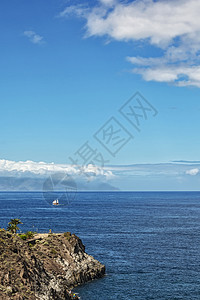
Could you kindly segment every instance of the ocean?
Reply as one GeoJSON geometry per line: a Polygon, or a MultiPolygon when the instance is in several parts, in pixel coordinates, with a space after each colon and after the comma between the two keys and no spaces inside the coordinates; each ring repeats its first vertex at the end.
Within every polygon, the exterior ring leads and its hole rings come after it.
{"type": "Polygon", "coordinates": [[[54,207],[48,203],[40,192],[0,192],[0,228],[6,228],[10,218],[20,218],[23,223],[21,231],[31,230],[39,232],[46,232],[50,229],[54,232],[62,232],[69,231],[79,236],[86,247],[86,252],[92,255],[106,266],[106,277],[88,283],[75,289],[80,295],[82,300],[121,300],[125,299],[144,300],[173,300],[178,299],[191,300],[200,299],[200,192],[79,192],[69,197],[67,205],[54,207]]]}

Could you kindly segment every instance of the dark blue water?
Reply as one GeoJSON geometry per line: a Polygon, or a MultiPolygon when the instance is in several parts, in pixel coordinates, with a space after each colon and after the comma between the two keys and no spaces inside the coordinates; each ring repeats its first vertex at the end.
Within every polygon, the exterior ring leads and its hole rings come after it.
{"type": "Polygon", "coordinates": [[[152,299],[156,300],[175,299],[193,300],[200,299],[200,192],[183,192],[173,193],[151,192],[147,193],[131,192],[109,192],[89,193],[77,193],[76,197],[70,201],[69,206],[57,207],[51,207],[44,199],[42,193],[0,193],[0,226],[5,228],[11,217],[20,218],[24,224],[20,228],[24,230],[34,230],[40,232],[46,232],[51,229],[55,232],[70,231],[77,234],[83,241],[86,247],[86,251],[106,265],[107,275],[102,279],[94,281],[77,288],[82,300],[133,299],[137,300],[152,299]]]}

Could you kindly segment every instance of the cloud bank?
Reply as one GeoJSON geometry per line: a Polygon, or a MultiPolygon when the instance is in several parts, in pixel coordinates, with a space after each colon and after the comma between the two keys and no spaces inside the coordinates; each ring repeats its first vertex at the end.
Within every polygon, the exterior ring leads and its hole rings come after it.
{"type": "Polygon", "coordinates": [[[62,164],[48,163],[44,162],[24,161],[15,162],[15,161],[4,160],[0,160],[0,175],[10,174],[11,175],[18,175],[18,176],[29,174],[41,176],[47,176],[52,174],[53,173],[65,173],[76,177],[77,176],[81,176],[90,175],[91,178],[96,176],[108,178],[112,178],[113,175],[111,171],[107,170],[104,170],[104,169],[94,165],[89,164],[89,165],[81,167],[77,165],[62,164]]]}
{"type": "Polygon", "coordinates": [[[179,86],[193,86],[200,87],[200,20],[199,16],[200,6],[200,1],[194,0],[162,0],[158,1],[148,0],[125,1],[113,0],[100,0],[97,5],[91,7],[85,6],[83,4],[68,6],[60,13],[60,17],[66,17],[72,14],[80,18],[84,18],[86,22],[85,28],[87,37],[95,36],[102,37],[104,36],[112,40],[127,42],[128,41],[139,42],[146,47],[153,47],[163,54],[159,56],[153,57],[148,57],[148,48],[146,57],[134,56],[127,57],[128,61],[133,64],[133,72],[139,74],[147,81],[153,81],[173,83],[179,86]]]}
{"type": "Polygon", "coordinates": [[[65,176],[70,177],[80,190],[114,190],[118,189],[123,190],[149,191],[154,190],[200,190],[200,163],[191,163],[187,162],[169,163],[145,164],[121,165],[112,165],[101,168],[94,165],[90,165],[83,167],[80,171],[80,166],[76,165],[48,163],[44,162],[22,161],[17,162],[2,159],[0,162],[0,190],[42,190],[45,181],[49,178],[64,178],[65,176]]]}
{"type": "Polygon", "coordinates": [[[52,181],[52,178],[61,183],[58,185],[57,183],[56,188],[60,190],[64,187],[62,182],[64,178],[68,178],[68,180],[71,180],[78,189],[83,190],[117,190],[110,182],[114,177],[113,173],[109,170],[104,170],[104,169],[94,165],[89,165],[81,167],[77,165],[62,164],[48,163],[44,162],[22,161],[11,161],[2,159],[0,162],[0,190],[46,190],[45,186],[45,182],[52,181]]]}

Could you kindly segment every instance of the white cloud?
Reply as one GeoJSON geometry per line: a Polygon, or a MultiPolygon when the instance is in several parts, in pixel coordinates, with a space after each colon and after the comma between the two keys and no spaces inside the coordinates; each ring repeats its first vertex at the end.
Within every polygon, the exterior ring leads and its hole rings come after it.
{"type": "MultiPolygon", "coordinates": [[[[163,46],[170,43],[175,37],[188,34],[191,38],[200,30],[200,19],[198,18],[200,6],[200,2],[195,0],[181,0],[159,1],[155,2],[152,0],[137,0],[129,3],[116,1],[104,0],[99,1],[104,4],[115,4],[114,8],[110,11],[104,10],[104,14],[100,6],[91,8],[87,16],[87,29],[90,35],[104,35],[106,34],[117,40],[131,40],[150,39],[150,43],[163,46]]],[[[73,5],[66,8],[69,13],[71,9],[75,12],[77,6],[77,12],[80,13],[80,5],[76,6],[73,5]]]]}
{"type": "Polygon", "coordinates": [[[31,42],[35,44],[40,44],[44,43],[43,37],[37,34],[33,31],[24,31],[24,36],[28,37],[31,42]]]}
{"type": "Polygon", "coordinates": [[[193,176],[197,175],[199,173],[199,169],[198,168],[194,168],[194,169],[187,170],[186,173],[187,174],[193,176]]]}
{"type": "Polygon", "coordinates": [[[58,172],[66,173],[73,176],[79,176],[77,177],[88,175],[88,174],[94,177],[104,177],[108,179],[112,178],[113,175],[111,171],[107,170],[103,170],[105,169],[91,164],[83,167],[82,166],[81,173],[80,175],[80,166],[76,165],[64,164],[60,164],[40,162],[26,161],[20,161],[18,162],[6,160],[0,160],[0,175],[8,174],[13,175],[21,175],[26,172],[31,173],[34,175],[48,176],[50,174],[58,172]]]}
{"type": "Polygon", "coordinates": [[[86,19],[88,12],[89,14],[89,8],[82,4],[77,4],[79,5],[73,5],[66,7],[63,11],[59,13],[58,17],[68,17],[70,15],[76,15],[78,17],[85,17],[86,19]]]}
{"type": "Polygon", "coordinates": [[[86,36],[105,36],[118,41],[139,41],[143,44],[144,40],[146,41],[145,45],[155,46],[161,49],[162,56],[156,57],[146,57],[128,57],[128,59],[134,66],[133,72],[143,75],[144,80],[148,81],[152,80],[162,82],[172,82],[178,85],[183,86],[192,85],[200,87],[200,20],[199,16],[200,6],[200,1],[196,0],[159,0],[161,1],[145,0],[125,1],[100,0],[98,5],[94,6],[89,9],[79,5],[67,7],[59,16],[66,16],[72,13],[78,16],[86,19],[86,36]]]}

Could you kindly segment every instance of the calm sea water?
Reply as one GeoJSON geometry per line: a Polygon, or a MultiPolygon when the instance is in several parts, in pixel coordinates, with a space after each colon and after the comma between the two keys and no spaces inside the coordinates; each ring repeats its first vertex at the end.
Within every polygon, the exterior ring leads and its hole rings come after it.
{"type": "Polygon", "coordinates": [[[31,193],[27,192],[21,193],[12,193],[0,192],[0,227],[6,228],[7,224],[11,218],[19,218],[23,221],[22,230],[32,230],[40,232],[46,232],[51,229],[55,232],[70,231],[77,234],[83,241],[87,252],[106,265],[106,276],[102,279],[91,282],[75,289],[80,295],[82,300],[90,300],[129,299],[142,300],[146,299],[163,300],[181,299],[190,300],[200,299],[200,192],[173,192],[169,193],[163,192],[104,192],[97,193],[90,192],[77,193],[75,198],[70,201],[69,205],[61,207],[51,207],[44,199],[42,193],[31,193]]]}

